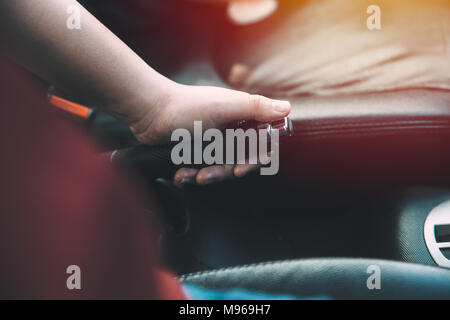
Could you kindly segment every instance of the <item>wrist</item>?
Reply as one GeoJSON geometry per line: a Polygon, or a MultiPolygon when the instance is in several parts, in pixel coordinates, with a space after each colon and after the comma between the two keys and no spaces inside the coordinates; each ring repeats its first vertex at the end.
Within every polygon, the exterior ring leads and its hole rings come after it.
{"type": "Polygon", "coordinates": [[[152,132],[157,132],[158,123],[162,113],[168,106],[173,97],[175,96],[181,86],[172,80],[164,78],[157,87],[153,86],[140,88],[138,92],[134,93],[132,99],[127,99],[122,103],[124,112],[115,116],[123,123],[130,127],[137,140],[143,143],[147,143],[152,140],[150,136],[152,132]]]}

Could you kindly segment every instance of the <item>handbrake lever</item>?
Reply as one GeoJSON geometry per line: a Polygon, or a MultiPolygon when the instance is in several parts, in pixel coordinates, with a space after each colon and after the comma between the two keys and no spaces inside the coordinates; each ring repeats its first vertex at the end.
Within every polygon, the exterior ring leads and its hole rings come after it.
{"type": "MultiPolygon", "coordinates": [[[[171,152],[174,144],[166,144],[168,145],[154,146],[140,145],[113,151],[109,156],[111,162],[140,170],[150,177],[154,178],[167,177],[172,177],[177,170],[182,167],[191,167],[200,169],[210,165],[205,163],[199,164],[187,164],[177,165],[172,162],[171,157],[171,152]]],[[[288,137],[293,136],[293,127],[291,119],[288,116],[282,119],[265,123],[254,121],[240,121],[231,126],[227,126],[227,128],[242,129],[245,131],[249,129],[262,130],[266,131],[268,143],[276,130],[280,138],[280,143],[288,137]]]]}

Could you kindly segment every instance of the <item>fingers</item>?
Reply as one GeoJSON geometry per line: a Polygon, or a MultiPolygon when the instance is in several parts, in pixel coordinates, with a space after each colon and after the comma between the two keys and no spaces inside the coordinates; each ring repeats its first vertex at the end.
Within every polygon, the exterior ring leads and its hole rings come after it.
{"type": "Polygon", "coordinates": [[[174,184],[179,187],[189,184],[208,185],[212,183],[220,182],[235,178],[240,178],[259,168],[259,164],[239,164],[237,165],[216,165],[207,167],[200,170],[196,169],[188,168],[182,168],[177,171],[174,176],[174,184]]]}
{"type": "Polygon", "coordinates": [[[196,176],[196,183],[200,185],[207,185],[215,182],[219,182],[224,181],[230,179],[234,177],[233,168],[234,170],[234,165],[214,165],[201,169],[196,176]]]}
{"type": "Polygon", "coordinates": [[[259,167],[260,169],[261,164],[258,160],[258,159],[257,155],[255,158],[251,158],[247,159],[245,164],[237,164],[234,166],[234,170],[233,172],[235,177],[242,177],[253,171],[256,171],[259,167]]]}
{"type": "Polygon", "coordinates": [[[197,174],[199,171],[198,169],[186,168],[182,168],[178,170],[177,171],[174,176],[174,184],[179,187],[181,187],[186,184],[190,184],[195,183],[195,179],[197,174]]]}
{"type": "Polygon", "coordinates": [[[239,165],[235,165],[233,173],[234,173],[234,176],[239,178],[245,176],[251,172],[255,171],[261,166],[258,164],[237,164],[239,165]]]}

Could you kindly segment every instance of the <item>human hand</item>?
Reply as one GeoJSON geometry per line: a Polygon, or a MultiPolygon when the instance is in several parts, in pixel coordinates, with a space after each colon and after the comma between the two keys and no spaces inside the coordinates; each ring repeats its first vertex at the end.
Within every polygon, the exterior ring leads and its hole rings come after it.
{"type": "MultiPolygon", "coordinates": [[[[188,86],[172,83],[165,96],[140,119],[129,125],[139,141],[145,144],[154,145],[168,143],[173,131],[179,128],[185,128],[193,132],[194,121],[202,121],[202,129],[215,128],[223,129],[226,124],[241,120],[253,120],[266,122],[280,119],[289,115],[291,105],[288,101],[273,100],[259,95],[251,95],[247,93],[218,87],[196,86],[188,86]]],[[[237,164],[235,165],[213,165],[202,169],[182,168],[175,173],[174,180],[175,184],[179,186],[189,183],[195,183],[203,185],[236,177],[241,177],[258,168],[256,164],[237,164]]]]}

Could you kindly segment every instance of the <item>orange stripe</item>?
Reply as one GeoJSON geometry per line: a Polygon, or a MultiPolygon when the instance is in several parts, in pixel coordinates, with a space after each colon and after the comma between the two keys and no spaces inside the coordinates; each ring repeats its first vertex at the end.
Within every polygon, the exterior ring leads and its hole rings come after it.
{"type": "Polygon", "coordinates": [[[91,110],[87,107],[70,101],[56,96],[52,95],[49,100],[49,103],[53,106],[65,111],[76,116],[80,117],[84,119],[87,119],[89,115],[91,110]]]}

